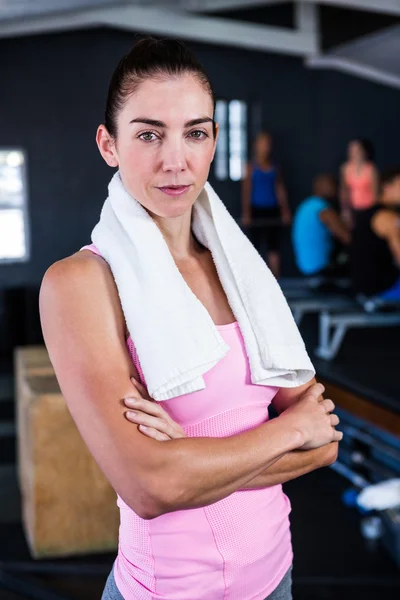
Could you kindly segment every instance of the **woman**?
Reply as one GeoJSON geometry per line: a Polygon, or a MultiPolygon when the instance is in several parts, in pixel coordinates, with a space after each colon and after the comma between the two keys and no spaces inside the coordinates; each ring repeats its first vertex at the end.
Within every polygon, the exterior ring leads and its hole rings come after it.
{"type": "Polygon", "coordinates": [[[373,162],[373,148],[369,141],[361,139],[355,139],[349,143],[348,150],[348,161],[341,166],[340,198],[342,210],[342,215],[347,224],[353,225],[354,217],[358,211],[371,208],[377,202],[378,184],[378,173],[376,167],[373,162]]]}
{"type": "Polygon", "coordinates": [[[66,402],[86,444],[117,493],[121,517],[119,552],[104,592],[103,600],[149,600],[159,598],[182,600],[290,599],[292,553],[288,515],[291,507],[279,484],[334,461],[341,433],[334,430],[339,418],[332,414],[333,403],[320,397],[324,388],[313,380],[301,387],[280,389],[253,385],[249,377],[249,364],[241,335],[209,251],[197,241],[191,230],[192,207],[206,183],[219,129],[213,120],[215,102],[210,82],[202,67],[182,43],[148,38],[138,42],[118,66],[112,78],[107,103],[105,124],[98,127],[97,144],[106,164],[118,168],[125,187],[154,220],[183,279],[202,304],[231,350],[205,376],[205,389],[165,401],[162,406],[149,398],[140,383],[142,373],[134,345],[134,332],[128,333],[114,277],[106,261],[91,246],[51,266],[43,279],[40,296],[40,310],[45,341],[66,402]],[[280,416],[269,423],[268,406],[272,400],[280,416]]]}
{"type": "Polygon", "coordinates": [[[242,188],[242,222],[244,226],[250,226],[259,219],[272,221],[272,223],[263,227],[253,227],[251,238],[253,243],[259,251],[263,238],[266,239],[268,249],[267,262],[275,277],[280,277],[280,240],[281,228],[278,220],[285,224],[289,224],[291,220],[291,214],[288,203],[286,189],[281,174],[274,163],[272,156],[273,142],[271,134],[266,131],[261,131],[257,136],[254,143],[254,158],[253,163],[248,165],[242,188]]]}

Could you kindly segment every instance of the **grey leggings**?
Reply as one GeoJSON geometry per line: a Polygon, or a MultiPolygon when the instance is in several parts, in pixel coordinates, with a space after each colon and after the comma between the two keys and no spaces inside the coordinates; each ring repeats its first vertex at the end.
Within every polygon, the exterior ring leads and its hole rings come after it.
{"type": "MultiPolygon", "coordinates": [[[[265,600],[292,600],[292,569],[291,567],[278,586],[265,600]]],[[[116,585],[112,570],[106,582],[106,585],[101,600],[124,600],[116,585]]]]}

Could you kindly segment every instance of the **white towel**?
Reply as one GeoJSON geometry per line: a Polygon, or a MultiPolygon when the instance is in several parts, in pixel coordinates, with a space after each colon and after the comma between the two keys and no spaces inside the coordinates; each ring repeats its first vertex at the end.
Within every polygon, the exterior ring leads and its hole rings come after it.
{"type": "MultiPolygon", "coordinates": [[[[219,333],[208,312],[191,290],[178,270],[162,233],[145,209],[126,190],[117,171],[109,185],[109,195],[102,208],[100,219],[92,233],[92,240],[110,266],[119,294],[127,326],[136,348],[150,396],[160,401],[203,389],[205,384],[202,376],[225,356],[229,348],[219,333]]],[[[267,386],[294,387],[308,382],[315,373],[287,303],[277,282],[263,260],[231,216],[208,182],[193,206],[192,228],[197,240],[211,251],[221,283],[242,333],[250,365],[252,383],[267,386]]]]}

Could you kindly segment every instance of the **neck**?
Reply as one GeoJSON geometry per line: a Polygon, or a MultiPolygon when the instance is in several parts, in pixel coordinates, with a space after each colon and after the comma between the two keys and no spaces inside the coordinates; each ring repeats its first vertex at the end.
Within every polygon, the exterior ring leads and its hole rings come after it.
{"type": "Polygon", "coordinates": [[[258,165],[262,167],[266,167],[270,166],[271,163],[270,158],[266,157],[256,157],[256,161],[258,165]]]}
{"type": "Polygon", "coordinates": [[[163,218],[152,214],[153,219],[161,232],[175,261],[184,261],[197,256],[203,249],[192,233],[191,228],[191,210],[189,212],[181,216],[174,218],[163,218]]]}

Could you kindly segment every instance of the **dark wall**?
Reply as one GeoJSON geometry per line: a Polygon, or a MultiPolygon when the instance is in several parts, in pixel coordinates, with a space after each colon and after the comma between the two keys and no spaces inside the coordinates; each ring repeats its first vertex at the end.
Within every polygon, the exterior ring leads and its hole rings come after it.
{"type": "MultiPolygon", "coordinates": [[[[106,195],[106,185],[112,174],[99,155],[94,139],[97,125],[102,119],[109,78],[120,56],[131,46],[134,35],[105,29],[21,38],[0,40],[0,137],[2,146],[21,146],[27,150],[29,162],[29,190],[32,239],[32,258],[28,264],[0,266],[0,286],[39,283],[47,267],[55,261],[75,251],[88,240],[106,195]]],[[[315,132],[313,110],[313,73],[304,69],[299,59],[221,47],[191,44],[213,79],[217,97],[238,98],[251,102],[261,100],[265,123],[276,133],[278,154],[285,171],[293,200],[306,193],[312,172],[314,139],[315,132]]],[[[239,183],[216,185],[234,215],[239,215],[239,183]]]]}
{"type": "MultiPolygon", "coordinates": [[[[47,267],[53,262],[74,252],[90,240],[90,232],[98,218],[112,172],[101,159],[94,140],[97,125],[102,119],[109,78],[120,56],[130,47],[135,36],[122,32],[103,29],[0,40],[0,146],[21,146],[27,150],[29,163],[29,204],[32,238],[32,255],[30,263],[17,265],[0,265],[0,290],[17,286],[38,286],[47,267]]],[[[397,161],[400,124],[398,117],[400,92],[340,73],[307,70],[298,58],[199,44],[190,44],[210,74],[218,97],[242,99],[251,103],[261,102],[264,124],[275,134],[277,154],[286,178],[291,202],[294,207],[309,191],[312,176],[320,170],[337,169],[348,139],[356,135],[369,136],[376,143],[378,164],[383,165],[397,161]]],[[[240,184],[216,182],[210,177],[234,216],[238,216],[240,208],[240,184]]]]}

